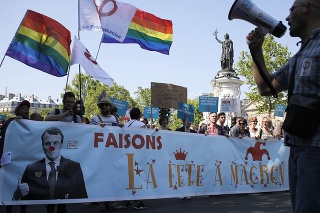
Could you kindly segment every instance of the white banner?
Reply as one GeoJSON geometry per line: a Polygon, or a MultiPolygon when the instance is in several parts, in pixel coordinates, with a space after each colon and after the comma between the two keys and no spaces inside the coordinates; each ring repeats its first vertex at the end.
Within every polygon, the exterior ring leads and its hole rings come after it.
{"type": "Polygon", "coordinates": [[[55,122],[41,122],[25,120],[11,122],[7,130],[4,147],[4,154],[6,163],[0,170],[0,200],[4,204],[74,203],[113,200],[131,200],[165,198],[173,197],[262,192],[288,190],[288,162],[289,148],[285,147],[282,140],[275,139],[264,141],[247,138],[240,139],[170,131],[157,131],[150,129],[133,128],[105,127],[73,123],[55,122]],[[61,157],[60,164],[57,168],[55,198],[49,199],[48,174],[50,170],[45,165],[44,161],[45,153],[51,156],[60,151],[61,157]],[[44,146],[42,143],[42,135],[47,129],[52,127],[60,129],[64,137],[61,149],[55,145],[60,143],[59,135],[51,133],[44,133],[44,146]],[[46,134],[52,134],[56,136],[50,147],[46,134]],[[25,186],[24,191],[16,192],[21,186],[25,186]]]}

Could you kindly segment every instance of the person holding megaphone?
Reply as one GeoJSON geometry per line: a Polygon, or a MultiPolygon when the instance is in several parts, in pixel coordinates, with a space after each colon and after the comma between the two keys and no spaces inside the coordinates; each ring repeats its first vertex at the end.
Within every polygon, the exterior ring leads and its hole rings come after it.
{"type": "Polygon", "coordinates": [[[290,36],[301,38],[301,48],[286,64],[271,75],[268,71],[266,67],[263,55],[262,47],[264,40],[264,34],[259,27],[249,33],[246,37],[253,60],[253,71],[254,79],[262,96],[269,96],[273,94],[272,89],[268,86],[266,81],[270,81],[273,90],[277,93],[288,90],[288,105],[285,120],[282,127],[285,131],[284,141],[285,145],[290,146],[289,167],[289,185],[293,212],[298,213],[302,212],[305,213],[320,212],[320,127],[320,118],[319,114],[320,108],[320,9],[320,0],[295,0],[286,19],[290,28],[290,36]],[[267,79],[262,78],[263,73],[267,79]]]}

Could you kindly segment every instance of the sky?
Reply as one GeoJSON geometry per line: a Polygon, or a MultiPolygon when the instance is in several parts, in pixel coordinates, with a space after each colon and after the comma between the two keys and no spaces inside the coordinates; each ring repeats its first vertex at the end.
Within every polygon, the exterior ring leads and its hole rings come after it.
{"type": "MultiPolygon", "coordinates": [[[[173,24],[173,41],[169,55],[142,49],[136,44],[101,44],[97,60],[101,68],[105,70],[115,81],[119,85],[124,86],[130,93],[132,97],[136,97],[134,93],[140,85],[143,88],[150,88],[151,82],[168,83],[186,87],[188,92],[188,99],[192,99],[197,95],[204,93],[212,93],[213,89],[210,83],[220,69],[221,44],[216,41],[213,34],[217,28],[219,40],[224,40],[224,36],[227,32],[234,44],[234,64],[238,63],[241,52],[249,50],[245,40],[246,35],[256,27],[252,24],[241,19],[228,20],[228,13],[235,0],[205,0],[201,1],[181,0],[121,0],[135,6],[141,10],[151,13],[161,18],[171,20],[173,24]]],[[[0,15],[0,55],[3,57],[25,14],[28,9],[41,13],[54,19],[70,30],[72,39],[79,34],[81,41],[93,56],[97,55],[102,32],[84,31],[78,32],[78,0],[22,0],[1,0],[0,15]]],[[[40,98],[46,98],[50,96],[54,99],[61,98],[67,81],[67,77],[56,77],[30,67],[18,61],[6,56],[0,69],[0,94],[11,93],[27,96],[35,95],[40,98]]],[[[257,7],[263,10],[276,19],[284,23],[288,27],[286,19],[293,1],[283,0],[253,0],[257,7]]],[[[299,50],[296,44],[300,39],[289,37],[289,27],[286,33],[282,38],[275,38],[276,42],[288,47],[289,51],[293,54],[299,50]]],[[[79,71],[78,65],[73,65],[70,70],[69,83],[79,71]]],[[[246,86],[241,86],[241,99],[245,98],[244,92],[249,90],[246,86]]]]}

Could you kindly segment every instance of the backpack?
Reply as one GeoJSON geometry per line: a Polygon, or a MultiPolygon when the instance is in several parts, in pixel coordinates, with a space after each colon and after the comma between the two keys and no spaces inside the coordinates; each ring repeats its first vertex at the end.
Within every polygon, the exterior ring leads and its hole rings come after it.
{"type": "MultiPolygon", "coordinates": [[[[73,117],[74,123],[77,123],[77,116],[74,112],[73,114],[73,117]]],[[[60,109],[57,109],[56,107],[55,111],[55,115],[61,114],[60,113],[60,109]]]]}

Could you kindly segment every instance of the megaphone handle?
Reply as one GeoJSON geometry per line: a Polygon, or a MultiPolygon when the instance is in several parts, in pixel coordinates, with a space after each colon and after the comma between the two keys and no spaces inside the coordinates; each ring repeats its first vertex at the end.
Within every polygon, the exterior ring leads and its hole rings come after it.
{"type": "MultiPolygon", "coordinates": [[[[264,37],[268,32],[265,28],[259,28],[263,34],[264,37]]],[[[248,45],[248,46],[256,41],[257,39],[250,41],[246,38],[246,42],[248,45]]]]}

